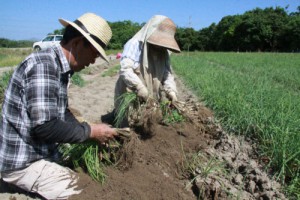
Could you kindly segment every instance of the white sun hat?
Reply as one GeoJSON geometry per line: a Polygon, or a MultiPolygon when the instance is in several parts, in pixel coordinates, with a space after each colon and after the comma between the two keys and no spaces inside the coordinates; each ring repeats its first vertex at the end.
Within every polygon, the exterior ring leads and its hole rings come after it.
{"type": "Polygon", "coordinates": [[[85,13],[73,22],[67,20],[61,19],[59,19],[59,22],[65,27],[69,25],[73,26],[76,29],[98,50],[102,58],[106,60],[108,63],[108,59],[104,50],[108,44],[112,36],[112,32],[106,20],[99,16],[93,13],[85,13]]]}

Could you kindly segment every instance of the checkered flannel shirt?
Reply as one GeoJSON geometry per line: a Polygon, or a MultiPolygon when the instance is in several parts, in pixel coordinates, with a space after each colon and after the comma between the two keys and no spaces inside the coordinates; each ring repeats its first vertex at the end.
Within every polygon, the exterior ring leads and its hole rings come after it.
{"type": "Polygon", "coordinates": [[[33,53],[26,58],[16,69],[13,74],[8,87],[6,91],[2,109],[2,116],[0,120],[0,171],[5,171],[23,168],[35,161],[44,158],[51,158],[57,156],[57,144],[46,143],[42,141],[33,140],[30,134],[31,129],[52,119],[60,119],[64,120],[64,115],[67,105],[67,87],[70,71],[70,67],[60,45],[56,45],[48,49],[33,53]]]}

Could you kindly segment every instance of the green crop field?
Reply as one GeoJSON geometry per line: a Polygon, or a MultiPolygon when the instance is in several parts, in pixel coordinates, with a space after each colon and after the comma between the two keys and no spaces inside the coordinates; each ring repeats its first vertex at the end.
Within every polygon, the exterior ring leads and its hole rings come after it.
{"type": "Polygon", "coordinates": [[[12,66],[16,66],[17,65],[27,56],[32,52],[32,49],[30,48],[0,48],[0,67],[12,66]]]}
{"type": "Polygon", "coordinates": [[[259,155],[261,159],[263,158],[266,167],[272,171],[274,176],[284,184],[289,193],[300,198],[300,105],[300,54],[267,53],[186,53],[184,54],[172,54],[172,65],[176,74],[184,80],[188,87],[192,89],[203,102],[215,112],[218,120],[220,120],[226,130],[231,133],[242,134],[256,141],[259,146],[259,155]]]}

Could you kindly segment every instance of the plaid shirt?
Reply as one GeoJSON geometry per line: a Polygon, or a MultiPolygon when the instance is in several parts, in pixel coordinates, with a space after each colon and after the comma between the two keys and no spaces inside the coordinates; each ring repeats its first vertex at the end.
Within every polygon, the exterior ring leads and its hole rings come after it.
{"type": "Polygon", "coordinates": [[[2,109],[2,117],[0,120],[0,171],[12,170],[22,168],[39,159],[55,157],[57,155],[57,144],[46,143],[42,141],[33,140],[30,134],[31,129],[52,119],[60,119],[64,120],[64,114],[68,104],[67,97],[67,87],[69,76],[71,70],[69,65],[60,45],[56,45],[46,50],[33,53],[26,58],[17,68],[13,74],[8,87],[6,91],[2,109]]]}

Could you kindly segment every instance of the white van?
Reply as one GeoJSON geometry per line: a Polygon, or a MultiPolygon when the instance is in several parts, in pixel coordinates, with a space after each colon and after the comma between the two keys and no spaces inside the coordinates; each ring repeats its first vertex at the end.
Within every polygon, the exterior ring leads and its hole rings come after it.
{"type": "Polygon", "coordinates": [[[40,41],[36,42],[33,44],[33,48],[35,51],[39,51],[39,50],[47,48],[54,44],[58,43],[62,40],[63,36],[61,35],[48,35],[47,37],[40,41]]]}

